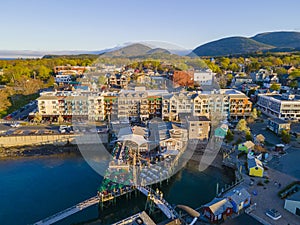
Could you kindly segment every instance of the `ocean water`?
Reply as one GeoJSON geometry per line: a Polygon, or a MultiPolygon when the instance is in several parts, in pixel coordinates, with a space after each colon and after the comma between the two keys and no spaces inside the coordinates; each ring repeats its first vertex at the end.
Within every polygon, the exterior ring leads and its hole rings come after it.
{"type": "MultiPolygon", "coordinates": [[[[54,156],[41,158],[28,158],[0,161],[0,224],[8,225],[13,224],[19,225],[26,224],[31,224],[39,220],[47,217],[95,195],[97,188],[101,182],[102,178],[79,156],[62,157],[54,156]]],[[[180,172],[173,176],[171,180],[160,187],[164,194],[164,198],[172,204],[185,204],[195,208],[200,206],[211,200],[215,195],[217,182],[221,186],[232,181],[232,175],[229,171],[217,169],[212,167],[203,172],[199,172],[195,163],[189,163],[180,172]]],[[[97,205],[89,208],[62,221],[56,224],[89,224],[94,222],[96,224],[110,224],[145,209],[146,197],[139,195],[129,200],[124,198],[118,199],[116,204],[108,206],[102,211],[98,209],[97,205]]],[[[157,219],[162,219],[161,215],[153,215],[157,219]]]]}

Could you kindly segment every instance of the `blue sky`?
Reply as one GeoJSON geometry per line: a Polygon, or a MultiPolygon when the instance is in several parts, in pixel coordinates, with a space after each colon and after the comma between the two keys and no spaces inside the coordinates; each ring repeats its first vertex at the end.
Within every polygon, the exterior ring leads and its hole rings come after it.
{"type": "Polygon", "coordinates": [[[260,32],[282,30],[293,30],[300,31],[300,4],[298,0],[273,1],[261,0],[242,1],[238,0],[217,0],[213,1],[203,0],[111,0],[105,1],[101,0],[8,0],[1,2],[1,11],[0,15],[1,23],[0,50],[100,50],[128,42],[146,40],[152,40],[169,42],[190,49],[207,42],[229,36],[252,36],[260,32]]]}

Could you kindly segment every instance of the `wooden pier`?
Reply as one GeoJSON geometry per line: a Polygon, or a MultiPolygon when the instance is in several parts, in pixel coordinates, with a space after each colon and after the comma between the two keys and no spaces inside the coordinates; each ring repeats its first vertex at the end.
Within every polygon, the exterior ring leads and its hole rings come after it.
{"type": "Polygon", "coordinates": [[[97,204],[99,201],[99,197],[97,196],[95,196],[91,198],[84,201],[64,210],[53,215],[37,222],[33,224],[36,225],[49,225],[55,223],[68,217],[91,206],[97,204]]]}

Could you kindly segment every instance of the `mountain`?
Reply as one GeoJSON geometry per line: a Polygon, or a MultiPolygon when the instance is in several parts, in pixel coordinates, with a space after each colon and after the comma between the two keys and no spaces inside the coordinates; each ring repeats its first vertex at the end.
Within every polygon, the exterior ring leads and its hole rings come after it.
{"type": "Polygon", "coordinates": [[[151,50],[151,48],[147,46],[142,44],[136,43],[137,44],[132,44],[119,49],[103,53],[101,56],[106,57],[133,57],[147,54],[147,52],[151,50]]]}
{"type": "Polygon", "coordinates": [[[259,51],[273,51],[271,52],[280,51],[287,51],[285,52],[294,51],[299,51],[300,47],[300,32],[290,32],[283,31],[279,32],[272,32],[262,33],[250,38],[244,37],[233,37],[225,38],[215,41],[207,43],[196,48],[188,56],[215,56],[236,55],[240,54],[253,53],[259,51]]]}
{"type": "Polygon", "coordinates": [[[161,48],[155,48],[153,49],[149,49],[151,50],[147,51],[147,54],[171,54],[171,52],[165,49],[161,48]]]}
{"type": "Polygon", "coordinates": [[[200,46],[194,49],[190,55],[191,56],[221,56],[225,55],[242,54],[254,52],[259,51],[266,50],[274,48],[275,47],[262,43],[258,42],[254,40],[244,37],[228,37],[230,38],[226,38],[211,42],[208,43],[200,46]]]}
{"type": "Polygon", "coordinates": [[[275,46],[278,48],[300,48],[300,32],[286,32],[283,31],[279,32],[270,32],[258,34],[256,36],[252,37],[253,40],[269,45],[275,46]]]}
{"type": "Polygon", "coordinates": [[[168,50],[171,54],[179,55],[180,56],[184,56],[188,54],[193,50],[191,49],[187,49],[183,47],[173,43],[162,41],[153,41],[147,40],[149,41],[141,41],[137,42],[140,43],[150,47],[151,48],[159,48],[168,50]]]}

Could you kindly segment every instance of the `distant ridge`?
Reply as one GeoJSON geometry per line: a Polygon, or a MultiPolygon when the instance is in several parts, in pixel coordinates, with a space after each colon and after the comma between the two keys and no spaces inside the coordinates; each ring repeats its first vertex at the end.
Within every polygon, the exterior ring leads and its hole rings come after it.
{"type": "Polygon", "coordinates": [[[12,50],[0,50],[0,58],[35,58],[72,57],[86,56],[99,57],[117,57],[140,58],[146,58],[150,57],[157,58],[172,58],[178,56],[185,56],[187,55],[192,57],[199,56],[221,56],[236,55],[260,52],[287,52],[300,51],[300,32],[284,31],[279,31],[277,32],[267,32],[258,34],[253,37],[232,37],[224,38],[201,45],[192,50],[186,49],[168,42],[152,41],[147,41],[129,42],[110,48],[92,51],[93,50],[72,50],[50,51],[12,50]]]}
{"type": "Polygon", "coordinates": [[[255,36],[252,39],[256,41],[270,45],[275,46],[278,48],[300,48],[300,32],[291,32],[284,31],[280,32],[272,32],[262,33],[255,36]]]}
{"type": "Polygon", "coordinates": [[[193,50],[191,55],[192,57],[194,53],[197,56],[219,56],[237,54],[243,54],[253,52],[270,49],[274,48],[273,46],[267,45],[248,38],[242,37],[228,37],[230,38],[226,38],[211,42],[200,46],[193,50]]]}
{"type": "Polygon", "coordinates": [[[262,33],[250,38],[244,37],[233,37],[225,38],[215,41],[204,44],[197,47],[188,56],[219,56],[234,55],[250,53],[254,53],[260,51],[298,51],[300,48],[300,32],[294,32],[282,31],[280,32],[272,32],[262,33]]]}
{"type": "Polygon", "coordinates": [[[106,57],[133,57],[147,54],[147,52],[151,50],[151,48],[147,46],[142,44],[136,43],[137,44],[132,44],[119,49],[108,52],[101,54],[101,56],[106,57]]]}
{"type": "Polygon", "coordinates": [[[147,54],[171,54],[171,52],[165,49],[161,48],[155,48],[153,49],[149,49],[151,50],[147,51],[147,54]]]}

